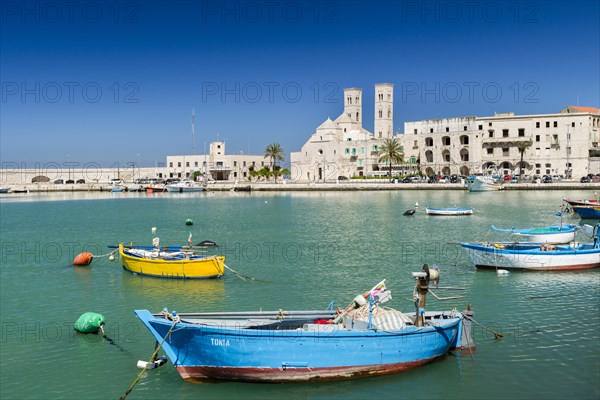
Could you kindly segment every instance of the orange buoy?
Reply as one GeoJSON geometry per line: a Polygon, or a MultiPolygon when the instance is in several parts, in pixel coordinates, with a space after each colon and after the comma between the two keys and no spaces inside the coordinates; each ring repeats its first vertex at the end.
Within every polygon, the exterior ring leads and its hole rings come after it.
{"type": "Polygon", "coordinates": [[[76,256],[73,262],[74,265],[79,266],[83,266],[88,265],[92,262],[93,258],[92,254],[88,252],[83,252],[76,256]]]}

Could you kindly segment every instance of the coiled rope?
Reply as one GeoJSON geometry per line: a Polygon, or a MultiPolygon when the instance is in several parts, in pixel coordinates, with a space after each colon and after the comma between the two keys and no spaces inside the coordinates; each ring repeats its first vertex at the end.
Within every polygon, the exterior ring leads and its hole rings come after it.
{"type": "Polygon", "coordinates": [[[180,321],[179,315],[173,316],[172,314],[168,314],[173,321],[173,324],[167,333],[163,338],[162,342],[156,348],[146,365],[140,373],[136,379],[130,386],[127,390],[118,400],[124,400],[134,388],[140,380],[146,370],[156,357],[160,349],[172,331],[175,327],[180,321]]]}

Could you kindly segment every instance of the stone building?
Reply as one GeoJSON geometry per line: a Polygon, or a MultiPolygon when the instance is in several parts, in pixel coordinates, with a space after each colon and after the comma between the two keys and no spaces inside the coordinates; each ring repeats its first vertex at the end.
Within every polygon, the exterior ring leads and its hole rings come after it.
{"type": "Polygon", "coordinates": [[[439,174],[444,175],[456,174],[467,175],[484,171],[491,168],[505,175],[520,174],[519,167],[521,156],[519,147],[526,143],[530,144],[523,152],[523,175],[557,175],[567,178],[578,178],[589,173],[600,173],[600,167],[600,109],[591,107],[569,106],[555,114],[517,115],[513,113],[498,113],[490,117],[460,117],[418,121],[405,123],[401,141],[408,153],[419,156],[421,171],[427,175],[439,174]]]}
{"type": "MultiPolygon", "coordinates": [[[[362,126],[362,88],[350,88],[344,89],[344,111],[334,120],[329,118],[321,124],[302,147],[300,151],[291,153],[291,180],[299,182],[328,181],[336,180],[341,177],[370,176],[387,175],[389,167],[383,163],[379,163],[380,147],[384,140],[393,138],[393,85],[388,83],[375,84],[374,119],[374,132],[370,132],[362,126]]],[[[392,165],[394,173],[399,173],[406,169],[407,165],[392,165]]],[[[413,161],[413,166],[416,167],[416,157],[413,161]]]]}
{"type": "Polygon", "coordinates": [[[210,143],[209,150],[209,154],[199,155],[189,155],[167,156],[166,164],[162,178],[176,178],[185,179],[190,177],[195,171],[199,171],[207,176],[209,180],[220,181],[248,181],[251,166],[257,171],[266,166],[270,166],[271,160],[261,155],[225,154],[225,142],[219,141],[210,143]]]}

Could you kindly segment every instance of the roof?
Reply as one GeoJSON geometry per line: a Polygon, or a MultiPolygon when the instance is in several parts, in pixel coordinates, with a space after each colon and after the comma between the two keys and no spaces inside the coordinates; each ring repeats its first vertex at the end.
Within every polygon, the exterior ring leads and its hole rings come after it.
{"type": "Polygon", "coordinates": [[[577,106],[568,106],[562,111],[569,110],[565,112],[569,112],[571,109],[575,112],[589,113],[593,113],[597,114],[600,113],[600,108],[593,107],[577,106]]]}
{"type": "Polygon", "coordinates": [[[317,126],[317,130],[334,129],[339,129],[337,125],[329,118],[324,122],[318,127],[317,126]]]}

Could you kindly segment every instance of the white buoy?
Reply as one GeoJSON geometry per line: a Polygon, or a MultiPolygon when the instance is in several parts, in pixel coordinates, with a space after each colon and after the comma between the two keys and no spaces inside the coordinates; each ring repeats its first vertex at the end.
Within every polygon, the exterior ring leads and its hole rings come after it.
{"type": "Polygon", "coordinates": [[[151,231],[153,235],[156,234],[157,228],[155,227],[153,227],[152,226],[151,231]]]}
{"type": "Polygon", "coordinates": [[[153,363],[149,363],[145,361],[141,360],[138,360],[137,365],[138,368],[143,369],[151,369],[156,368],[156,365],[153,363]]]}
{"type": "Polygon", "coordinates": [[[114,254],[110,254],[109,259],[109,261],[114,261],[115,259],[114,254]]]}
{"type": "Polygon", "coordinates": [[[502,269],[498,269],[497,271],[497,275],[501,276],[502,275],[508,275],[510,272],[507,270],[502,269]]]}
{"type": "Polygon", "coordinates": [[[419,205],[417,201],[415,204],[415,208],[419,208],[419,205]]]}

